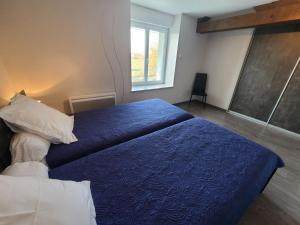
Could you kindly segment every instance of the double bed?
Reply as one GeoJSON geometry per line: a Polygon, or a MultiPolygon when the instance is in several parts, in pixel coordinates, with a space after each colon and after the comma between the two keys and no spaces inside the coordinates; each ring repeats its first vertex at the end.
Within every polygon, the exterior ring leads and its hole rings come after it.
{"type": "MultiPolygon", "coordinates": [[[[273,152],[245,138],[226,129],[201,118],[194,118],[188,113],[162,100],[155,99],[127,104],[101,110],[97,110],[76,114],[74,132],[79,141],[69,145],[53,145],[47,156],[47,162],[51,168],[49,176],[53,179],[81,181],[86,180],[91,180],[91,189],[97,215],[97,223],[108,225],[172,224],[231,225],[237,224],[242,215],[267,184],[276,170],[284,165],[283,161],[273,152]]],[[[8,149],[0,149],[1,155],[7,155],[8,149]]],[[[11,132],[4,138],[6,142],[10,140],[11,132]]],[[[0,131],[7,133],[7,129],[0,126],[0,131]]]]}
{"type": "Polygon", "coordinates": [[[149,133],[153,132],[194,117],[192,115],[160,99],[151,99],[149,100],[136,102],[117,106],[109,108],[78,113],[74,115],[74,129],[73,131],[79,141],[76,142],[69,145],[52,145],[47,156],[47,162],[51,169],[64,164],[101,150],[149,133]]]}
{"type": "Polygon", "coordinates": [[[257,195],[261,192],[276,169],[283,166],[282,160],[269,150],[257,144],[214,124],[202,119],[195,118],[107,149],[54,169],[49,174],[51,178],[76,181],[91,180],[91,188],[95,204],[98,224],[124,224],[171,224],[231,225],[237,224],[240,218],[257,195]]]}

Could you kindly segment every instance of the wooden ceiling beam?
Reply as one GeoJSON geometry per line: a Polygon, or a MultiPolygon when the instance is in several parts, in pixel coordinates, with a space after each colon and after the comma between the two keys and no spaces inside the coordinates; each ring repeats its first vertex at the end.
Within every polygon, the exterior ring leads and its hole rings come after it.
{"type": "Polygon", "coordinates": [[[239,16],[236,16],[219,20],[203,22],[199,20],[197,28],[197,33],[204,33],[217,32],[231,30],[249,28],[254,27],[258,27],[270,25],[292,23],[296,23],[300,22],[300,0],[282,0],[280,1],[260,6],[255,8],[256,12],[243,15],[239,16]]]}
{"type": "Polygon", "coordinates": [[[272,2],[272,3],[261,5],[254,7],[254,8],[256,12],[268,10],[273,9],[278,6],[276,3],[277,2],[272,2]]]}
{"type": "Polygon", "coordinates": [[[277,1],[267,4],[261,5],[254,7],[255,11],[261,11],[273,9],[277,7],[280,7],[292,4],[296,4],[300,3],[300,0],[279,0],[281,1],[277,1]]]}

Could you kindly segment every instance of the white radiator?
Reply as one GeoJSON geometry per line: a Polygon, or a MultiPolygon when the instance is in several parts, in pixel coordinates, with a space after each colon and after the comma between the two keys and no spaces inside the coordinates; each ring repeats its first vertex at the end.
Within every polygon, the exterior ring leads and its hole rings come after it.
{"type": "Polygon", "coordinates": [[[105,93],[89,95],[76,96],[72,97],[69,98],[69,103],[72,115],[74,113],[85,111],[113,106],[116,104],[116,93],[112,92],[114,93],[105,93]]]}

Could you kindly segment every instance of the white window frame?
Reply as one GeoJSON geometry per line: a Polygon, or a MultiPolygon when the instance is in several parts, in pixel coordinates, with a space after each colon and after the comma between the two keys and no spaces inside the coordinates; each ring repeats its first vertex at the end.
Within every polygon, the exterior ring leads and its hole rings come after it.
{"type": "Polygon", "coordinates": [[[131,27],[133,27],[140,28],[145,30],[145,49],[144,70],[144,80],[146,81],[140,82],[133,82],[132,77],[131,75],[131,82],[133,86],[143,86],[150,85],[165,84],[166,80],[166,71],[167,53],[169,37],[169,29],[165,27],[150,24],[142,22],[132,21],[131,22],[131,27]],[[161,32],[165,34],[165,38],[164,43],[165,43],[163,51],[163,63],[161,80],[157,81],[148,81],[148,75],[149,55],[149,36],[150,30],[155,31],[161,32]]]}

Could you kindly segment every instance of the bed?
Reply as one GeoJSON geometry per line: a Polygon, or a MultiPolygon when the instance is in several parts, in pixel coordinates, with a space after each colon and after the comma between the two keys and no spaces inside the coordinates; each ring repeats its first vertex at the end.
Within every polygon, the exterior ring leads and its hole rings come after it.
{"type": "Polygon", "coordinates": [[[264,188],[276,170],[284,165],[280,157],[269,150],[226,129],[202,119],[194,118],[177,124],[90,155],[56,168],[50,171],[50,177],[56,179],[81,181],[90,179],[93,198],[96,209],[98,225],[104,224],[109,225],[135,225],[146,224],[183,225],[189,224],[202,225],[232,225],[237,224],[242,215],[251,203],[264,188]]]}
{"type": "Polygon", "coordinates": [[[5,122],[1,119],[0,120],[0,173],[7,167],[11,164],[11,155],[9,149],[10,143],[13,136],[13,132],[6,126],[5,122]]]}
{"type": "Polygon", "coordinates": [[[149,100],[131,103],[105,109],[96,110],[85,112],[75,114],[74,133],[77,137],[79,141],[68,145],[63,144],[59,145],[52,145],[48,154],[46,160],[50,168],[54,168],[82,157],[101,150],[149,133],[156,131],[183,121],[193,118],[192,115],[160,99],[152,99],[149,100]]]}

